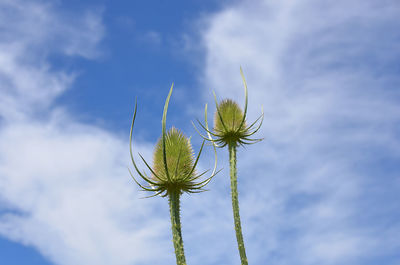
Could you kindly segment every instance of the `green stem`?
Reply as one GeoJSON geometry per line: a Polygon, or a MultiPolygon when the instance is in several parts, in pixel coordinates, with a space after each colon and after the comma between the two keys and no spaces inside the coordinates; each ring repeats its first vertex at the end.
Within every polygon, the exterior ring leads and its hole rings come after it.
{"type": "Polygon", "coordinates": [[[247,265],[248,263],[246,255],[244,242],[242,233],[239,209],[238,193],[237,186],[237,180],[236,157],[236,144],[229,144],[229,150],[230,168],[231,186],[232,204],[233,210],[234,220],[236,235],[241,262],[242,265],[247,265]]]}
{"type": "Polygon", "coordinates": [[[177,265],[186,265],[186,262],[184,253],[184,249],[181,230],[180,215],[180,192],[178,191],[171,191],[169,194],[169,198],[170,210],[172,230],[174,249],[175,248],[176,259],[177,265]]]}

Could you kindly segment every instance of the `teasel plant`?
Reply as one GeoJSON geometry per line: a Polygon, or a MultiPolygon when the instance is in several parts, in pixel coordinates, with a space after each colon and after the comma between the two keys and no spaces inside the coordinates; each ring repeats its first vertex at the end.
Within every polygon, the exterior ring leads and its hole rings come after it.
{"type": "Polygon", "coordinates": [[[206,140],[203,141],[198,154],[194,159],[194,154],[190,140],[180,131],[173,127],[166,132],[166,119],[168,107],[173,88],[172,84],[165,103],[162,119],[162,134],[155,147],[154,156],[153,167],[150,166],[140,153],[140,157],[150,172],[149,175],[140,171],[134,159],[132,145],[133,131],[137,110],[137,100],[135,103],[135,107],[130,132],[130,154],[132,163],[135,170],[145,184],[141,184],[134,176],[129,168],[129,172],[134,181],[143,191],[154,193],[146,198],[155,196],[168,197],[169,201],[172,235],[176,258],[177,265],[185,265],[186,261],[181,229],[180,212],[180,198],[183,193],[199,193],[205,191],[205,187],[218,172],[216,171],[217,163],[216,151],[214,147],[215,160],[214,168],[209,177],[204,180],[199,179],[209,171],[208,170],[196,175],[196,168],[206,140]]]}
{"type": "Polygon", "coordinates": [[[247,265],[248,263],[242,231],[239,210],[239,206],[237,182],[237,147],[255,143],[264,139],[255,139],[251,138],[262,126],[264,115],[263,108],[261,115],[252,123],[248,126],[246,120],[247,116],[248,94],[247,84],[241,67],[240,71],[244,86],[245,96],[244,112],[234,100],[226,99],[218,102],[214,90],[213,93],[216,106],[216,111],[214,117],[214,125],[213,130],[209,129],[207,117],[207,103],[205,106],[205,120],[203,125],[198,119],[197,121],[202,128],[206,131],[206,135],[203,135],[196,127],[194,123],[193,124],[196,130],[203,139],[203,140],[211,142],[214,146],[222,148],[227,146],[229,153],[230,174],[231,186],[231,192],[234,223],[239,253],[242,265],[247,265]]]}

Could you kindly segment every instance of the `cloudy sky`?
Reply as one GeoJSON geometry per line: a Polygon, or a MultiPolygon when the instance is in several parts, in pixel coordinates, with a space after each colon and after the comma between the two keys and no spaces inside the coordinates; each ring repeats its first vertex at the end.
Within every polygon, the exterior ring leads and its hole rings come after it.
{"type": "MultiPolygon", "coordinates": [[[[243,67],[249,89],[249,122],[257,118],[263,105],[265,116],[264,125],[258,134],[264,141],[238,150],[238,162],[240,203],[244,237],[250,264],[298,265],[355,265],[400,265],[400,18],[399,0],[358,0],[234,1],[198,0],[190,1],[0,0],[0,260],[6,265],[86,265],[175,264],[167,200],[163,198],[140,199],[150,194],[142,193],[129,176],[129,130],[134,100],[138,99],[137,126],[135,130],[135,148],[151,161],[153,147],[160,134],[162,109],[171,83],[175,83],[166,126],[176,126],[192,137],[194,149],[198,150],[201,142],[191,124],[191,120],[202,119],[204,103],[213,104],[211,91],[215,89],[218,99],[231,98],[243,104],[243,90],[239,69],[243,67]]],[[[188,264],[239,265],[232,219],[226,150],[219,150],[219,166],[222,170],[208,186],[209,192],[182,196],[182,227],[188,264]]],[[[207,150],[198,165],[205,169],[212,167],[212,154],[207,150]]],[[[210,117],[215,109],[209,108],[210,117]]]]}

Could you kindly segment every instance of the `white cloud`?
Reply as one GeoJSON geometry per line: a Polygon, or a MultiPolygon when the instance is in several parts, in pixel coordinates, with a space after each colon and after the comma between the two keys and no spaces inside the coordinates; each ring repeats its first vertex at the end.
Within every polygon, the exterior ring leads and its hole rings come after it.
{"type": "MultiPolygon", "coordinates": [[[[94,58],[100,54],[98,47],[104,31],[101,19],[101,12],[84,12],[72,15],[58,8],[53,2],[37,1],[4,1],[0,2],[0,84],[0,113],[2,121],[0,125],[0,204],[2,211],[0,218],[0,236],[34,247],[55,264],[142,264],[148,262],[159,264],[172,261],[168,219],[159,219],[160,204],[166,204],[165,200],[138,200],[137,188],[129,177],[127,169],[129,155],[127,141],[101,128],[76,122],[67,110],[53,105],[54,99],[67,89],[73,80],[76,73],[53,69],[48,57],[54,54],[94,58]]],[[[145,143],[136,143],[137,147],[146,157],[150,157],[150,147],[145,143]]]]}
{"type": "MultiPolygon", "coordinates": [[[[100,129],[69,122],[64,125],[49,123],[42,124],[28,123],[10,125],[2,129],[0,145],[2,152],[0,156],[0,188],[2,196],[17,213],[3,214],[0,220],[0,233],[9,238],[36,247],[47,257],[57,264],[128,264],[152,259],[153,254],[163,255],[163,246],[169,241],[162,238],[168,230],[168,220],[161,220],[156,217],[149,219],[145,218],[154,214],[157,201],[152,200],[140,201],[134,185],[127,175],[128,156],[126,142],[118,140],[112,135],[100,129]]],[[[143,145],[138,147],[145,152],[150,148],[143,145]]]]}
{"type": "Polygon", "coordinates": [[[0,117],[4,119],[17,119],[29,113],[47,109],[54,98],[67,89],[74,77],[74,73],[55,71],[47,58],[54,54],[61,54],[69,56],[81,56],[87,58],[93,58],[99,55],[98,45],[104,33],[99,11],[90,11],[80,14],[69,14],[57,9],[56,5],[50,2],[32,1],[2,1],[0,3],[0,24],[3,25],[0,30],[1,35],[0,42],[0,80],[2,85],[0,89],[2,96],[0,100],[0,117]]]}
{"type": "MultiPolygon", "coordinates": [[[[398,45],[400,21],[397,16],[400,8],[396,1],[305,1],[242,1],[207,18],[201,25],[207,24],[207,29],[202,31],[203,44],[206,49],[206,62],[202,86],[215,89],[218,96],[232,98],[243,102],[243,90],[238,66],[243,66],[248,83],[250,100],[248,120],[255,120],[263,104],[265,112],[265,121],[259,137],[265,137],[264,141],[241,151],[238,156],[242,216],[249,261],[256,264],[373,264],[376,257],[392,263],[399,250],[398,222],[389,226],[393,232],[388,240],[378,235],[387,233],[387,229],[381,222],[394,220],[399,209],[390,198],[399,192],[398,178],[383,161],[399,161],[398,127],[400,122],[399,91],[400,80],[396,66],[400,56],[400,49],[398,45]],[[388,209],[383,214],[378,207],[388,209]],[[379,188],[387,192],[378,192],[379,188]]],[[[218,218],[214,224],[219,234],[229,238],[230,250],[236,251],[230,226],[218,218]]],[[[237,257],[228,257],[225,245],[213,255],[222,257],[220,264],[231,264],[239,261],[237,257]]],[[[214,182],[218,189],[228,188],[228,183],[218,179],[229,173],[226,169],[214,182]]],[[[229,200],[221,198],[221,205],[229,208],[229,200]]],[[[206,97],[211,100],[210,92],[205,89],[206,97]]]]}
{"type": "MultiPolygon", "coordinates": [[[[218,95],[242,99],[242,88],[238,67],[242,64],[248,81],[250,101],[250,120],[256,118],[262,104],[266,112],[265,123],[259,135],[264,141],[239,152],[239,184],[242,220],[249,260],[253,264],[374,264],[373,259],[379,257],[391,264],[399,251],[400,227],[394,214],[400,210],[394,199],[400,188],[398,177],[379,161],[398,161],[400,151],[396,128],[400,120],[398,85],[400,81],[393,64],[399,59],[400,51],[396,44],[399,6],[393,1],[311,1],[241,1],[204,19],[208,27],[201,31],[206,53],[204,87],[216,89],[218,95]]],[[[104,129],[79,123],[64,109],[53,105],[54,99],[70,86],[76,73],[54,70],[48,58],[52,53],[93,59],[100,54],[98,46],[104,32],[101,19],[101,11],[70,14],[57,8],[57,4],[43,1],[1,1],[0,6],[0,25],[8,25],[0,29],[0,170],[0,197],[4,211],[0,217],[0,234],[12,240],[34,247],[56,264],[174,264],[167,205],[165,199],[138,200],[137,189],[127,177],[127,142],[104,129]],[[37,112],[46,112],[45,118],[35,119],[37,112]]],[[[209,185],[209,192],[194,196],[184,195],[182,203],[182,225],[188,262],[192,264],[237,264],[238,258],[232,221],[225,151],[220,153],[219,161],[224,169],[209,185]]],[[[147,143],[137,143],[138,149],[149,158],[151,149],[147,143]]]]}

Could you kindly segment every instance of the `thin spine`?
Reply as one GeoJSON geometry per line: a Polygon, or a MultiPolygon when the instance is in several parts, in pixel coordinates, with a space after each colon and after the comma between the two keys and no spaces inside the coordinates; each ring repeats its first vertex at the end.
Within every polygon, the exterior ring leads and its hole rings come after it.
{"type": "Polygon", "coordinates": [[[186,265],[186,261],[184,252],[184,248],[181,229],[180,214],[180,192],[178,191],[171,191],[169,194],[170,213],[171,217],[171,226],[173,238],[173,243],[175,251],[177,265],[186,265]]]}
{"type": "Polygon", "coordinates": [[[243,72],[242,67],[240,67],[240,71],[244,86],[245,92],[245,100],[244,113],[242,121],[237,131],[239,132],[244,124],[245,122],[246,117],[247,113],[248,99],[248,92],[247,85],[243,72]]]}
{"type": "Polygon", "coordinates": [[[166,100],[163,113],[162,124],[162,144],[163,158],[165,171],[168,181],[172,182],[171,181],[171,180],[168,170],[166,154],[166,147],[165,143],[166,133],[166,119],[169,102],[173,89],[174,84],[172,83],[169,93],[166,100]]]}
{"type": "Polygon", "coordinates": [[[203,140],[201,147],[197,156],[194,164],[189,173],[184,179],[184,181],[188,180],[191,176],[195,169],[195,167],[196,167],[202,151],[204,146],[204,142],[206,141],[203,140]]]}
{"type": "Polygon", "coordinates": [[[230,167],[231,187],[232,205],[234,218],[234,222],[238,247],[239,252],[242,265],[247,265],[248,263],[246,255],[244,242],[242,233],[239,209],[238,193],[237,186],[237,180],[236,157],[236,144],[229,144],[229,153],[230,167]]]}
{"type": "Polygon", "coordinates": [[[205,121],[206,131],[208,135],[208,137],[213,145],[214,154],[215,160],[214,164],[214,168],[211,175],[214,176],[216,171],[217,165],[217,156],[216,147],[219,147],[215,142],[211,135],[209,131],[208,121],[207,114],[208,113],[207,108],[207,104],[205,104],[205,121]]]}
{"type": "MultiPolygon", "coordinates": [[[[137,111],[137,99],[135,99],[135,104],[134,113],[131,125],[130,134],[129,144],[130,148],[130,152],[131,160],[133,164],[135,169],[141,178],[145,180],[147,182],[153,185],[156,185],[156,183],[147,178],[141,173],[136,164],[133,157],[132,142],[132,138],[134,125],[137,111]]],[[[132,174],[131,175],[133,179],[134,179],[136,183],[138,183],[132,174]]]]}
{"type": "Polygon", "coordinates": [[[214,91],[212,91],[213,93],[214,99],[216,106],[216,110],[218,114],[219,120],[220,118],[221,124],[222,124],[225,131],[227,130],[226,126],[225,125],[221,114],[219,108],[217,99],[216,95],[214,91]]]}

